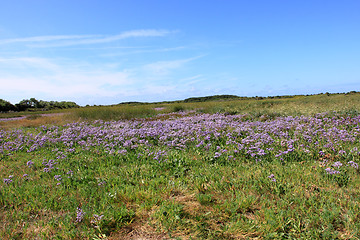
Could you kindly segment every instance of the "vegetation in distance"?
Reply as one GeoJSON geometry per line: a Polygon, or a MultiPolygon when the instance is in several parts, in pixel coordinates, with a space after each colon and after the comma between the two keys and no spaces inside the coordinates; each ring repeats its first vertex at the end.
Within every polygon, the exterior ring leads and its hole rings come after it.
{"type": "Polygon", "coordinates": [[[190,111],[194,111],[198,113],[223,113],[228,115],[243,114],[247,114],[252,118],[256,119],[264,115],[268,118],[273,118],[281,116],[299,116],[304,115],[309,116],[320,112],[331,111],[335,111],[341,113],[357,114],[359,111],[360,97],[360,93],[354,91],[343,94],[321,94],[305,96],[304,95],[261,98],[231,98],[233,97],[223,98],[221,96],[203,97],[208,100],[199,102],[198,100],[204,98],[199,98],[189,101],[188,100],[171,102],[145,103],[140,103],[134,102],[123,104],[108,106],[91,106],[74,109],[70,111],[74,118],[78,118],[92,120],[101,119],[106,121],[111,120],[130,119],[134,118],[155,117],[158,113],[162,114],[174,112],[190,111]],[[209,99],[213,99],[211,102],[209,99]]]}
{"type": "Polygon", "coordinates": [[[333,111],[354,115],[359,113],[360,96],[359,92],[352,91],[347,93],[332,94],[328,93],[324,94],[309,95],[287,96],[269,97],[261,99],[260,97],[243,99],[223,98],[219,96],[205,97],[207,99],[218,99],[213,101],[193,102],[178,101],[172,102],[142,103],[132,102],[108,106],[91,106],[67,109],[60,109],[47,111],[46,114],[42,110],[38,111],[33,107],[31,111],[17,112],[10,112],[0,113],[0,118],[10,120],[14,117],[14,121],[0,121],[0,128],[7,129],[11,129],[19,127],[37,127],[42,125],[53,124],[59,125],[82,120],[94,120],[101,119],[105,121],[139,118],[146,118],[155,117],[159,114],[164,114],[173,112],[192,111],[199,113],[223,113],[227,115],[243,114],[247,114],[249,118],[255,120],[265,116],[271,119],[282,116],[299,116],[303,115],[308,116],[316,114],[320,112],[333,111]]]}
{"type": "Polygon", "coordinates": [[[0,112],[6,112],[13,111],[17,112],[24,111],[45,111],[55,109],[64,109],[75,108],[79,107],[75,102],[65,101],[59,101],[61,102],[53,101],[48,101],[38,100],[34,98],[29,98],[31,99],[25,99],[14,105],[12,104],[8,101],[1,99],[0,100],[0,112]]]}
{"type": "MultiPolygon", "coordinates": [[[[328,96],[356,94],[360,93],[355,91],[351,91],[347,93],[323,93],[311,95],[291,95],[273,96],[263,97],[259,96],[251,97],[242,97],[234,95],[217,95],[201,97],[193,97],[182,100],[172,101],[167,101],[150,103],[146,102],[135,102],[137,101],[123,102],[118,104],[105,106],[107,107],[127,105],[131,106],[144,105],[175,104],[184,103],[192,103],[215,102],[222,101],[251,100],[259,100],[280,99],[284,99],[304,97],[315,96],[321,96],[325,95],[328,96]]],[[[13,112],[17,112],[30,111],[34,112],[39,111],[46,111],[56,109],[61,109],[80,108],[80,106],[74,102],[68,101],[50,101],[38,100],[34,98],[24,99],[18,103],[14,105],[7,101],[0,98],[0,113],[13,112]]],[[[93,106],[87,105],[84,107],[103,107],[103,105],[95,105],[93,106]]]]}

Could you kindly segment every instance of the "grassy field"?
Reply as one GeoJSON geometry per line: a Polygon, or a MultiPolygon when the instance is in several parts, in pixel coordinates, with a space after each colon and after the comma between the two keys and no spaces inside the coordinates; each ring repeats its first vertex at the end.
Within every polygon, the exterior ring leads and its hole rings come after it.
{"type": "Polygon", "coordinates": [[[166,113],[182,111],[188,111],[192,110],[201,113],[247,114],[257,117],[264,115],[271,117],[284,116],[292,116],[311,115],[322,112],[330,112],[334,111],[342,113],[349,113],[358,114],[360,103],[360,93],[353,93],[351,94],[324,94],[308,96],[296,96],[289,98],[270,99],[270,98],[257,100],[252,98],[237,100],[232,100],[200,102],[187,102],[166,103],[122,105],[106,107],[93,107],[74,109],[72,111],[74,115],[83,119],[90,119],[115,120],[135,118],[140,117],[140,118],[153,116],[159,113],[166,113]]]}
{"type": "Polygon", "coordinates": [[[160,103],[78,108],[61,115],[31,117],[14,121],[0,122],[0,219],[0,239],[360,239],[360,173],[358,168],[360,152],[360,94],[350,94],[299,96],[284,99],[237,100],[196,103],[160,103]]]}

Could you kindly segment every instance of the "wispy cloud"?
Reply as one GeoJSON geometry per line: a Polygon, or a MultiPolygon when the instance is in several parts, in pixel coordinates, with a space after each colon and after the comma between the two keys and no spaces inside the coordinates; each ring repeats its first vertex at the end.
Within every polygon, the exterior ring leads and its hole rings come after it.
{"type": "Polygon", "coordinates": [[[1,67],[0,68],[0,72],[2,68],[8,68],[18,69],[17,74],[19,74],[19,71],[26,69],[35,69],[48,70],[55,71],[59,70],[59,66],[48,59],[44,58],[34,57],[13,57],[9,58],[0,58],[1,67]]]}
{"type": "Polygon", "coordinates": [[[23,38],[6,39],[0,40],[0,45],[9,44],[24,43],[31,47],[61,47],[77,45],[86,45],[95,44],[108,43],[117,41],[129,38],[157,37],[162,37],[170,34],[176,31],[161,30],[151,29],[142,29],[140,30],[136,30],[126,31],[116,35],[109,35],[111,36],[103,35],[65,35],[43,36],[38,36],[23,38]]]}
{"type": "MultiPolygon", "coordinates": [[[[163,52],[178,51],[186,49],[186,47],[184,46],[177,46],[179,47],[166,48],[148,49],[144,49],[147,47],[137,47],[141,49],[139,50],[124,52],[111,53],[103,54],[100,56],[107,57],[120,56],[133,54],[137,54],[152,53],[163,52]]],[[[135,48],[134,46],[133,48],[135,48]]]]}
{"type": "Polygon", "coordinates": [[[149,29],[129,31],[114,35],[72,35],[38,36],[23,38],[6,39],[0,40],[0,50],[9,49],[21,50],[0,55],[0,96],[15,103],[25,98],[33,97],[45,100],[73,100],[83,105],[89,104],[88,99],[106,99],[108,104],[135,99],[149,101],[166,96],[177,97],[197,86],[199,81],[204,81],[204,76],[197,73],[188,73],[187,69],[192,68],[190,63],[205,56],[199,55],[185,58],[183,51],[180,56],[174,54],[169,61],[168,54],[155,54],[149,58],[148,56],[138,60],[138,56],[116,57],[98,58],[107,54],[117,53],[111,48],[128,48],[133,50],[121,51],[130,54],[181,51],[187,48],[182,46],[172,46],[167,42],[165,47],[153,47],[146,45],[137,46],[135,41],[127,42],[126,46],[122,47],[117,43],[123,39],[154,37],[164,37],[173,33],[175,31],[149,29]],[[56,47],[54,46],[64,47],[59,49],[52,49],[50,56],[47,47],[56,47]],[[75,51],[83,49],[94,49],[94,51],[75,51]]]}
{"type": "Polygon", "coordinates": [[[174,60],[166,61],[160,61],[153,63],[148,64],[144,66],[144,70],[150,73],[151,74],[158,76],[161,76],[166,75],[172,70],[180,68],[186,64],[187,63],[195,60],[200,58],[204,56],[205,55],[201,55],[195,57],[183,59],[174,60]]]}
{"type": "Polygon", "coordinates": [[[189,86],[191,86],[197,83],[204,81],[206,79],[203,75],[199,74],[194,76],[183,78],[184,79],[180,79],[176,82],[178,82],[180,88],[180,85],[189,86]]]}
{"type": "MultiPolygon", "coordinates": [[[[190,88],[195,82],[203,80],[203,76],[197,75],[180,79],[180,82],[168,81],[164,82],[160,81],[152,81],[151,79],[159,79],[166,78],[176,71],[182,68],[188,63],[203,56],[196,56],[190,58],[180,59],[169,61],[161,61],[125,68],[114,67],[109,63],[105,63],[99,64],[87,62],[79,63],[73,61],[45,58],[34,57],[0,58],[0,95],[5,97],[9,95],[19,100],[8,99],[16,102],[24,98],[33,97],[51,99],[84,99],[88,96],[95,98],[112,98],[116,104],[116,99],[120,99],[126,97],[133,99],[139,99],[145,96],[158,96],[175,94],[190,88]],[[184,88],[178,87],[183,84],[184,88]]],[[[79,104],[88,104],[85,102],[79,102],[79,104]]]]}
{"type": "Polygon", "coordinates": [[[99,37],[99,35],[55,35],[53,36],[39,36],[23,38],[6,39],[0,40],[0,44],[4,44],[21,43],[25,43],[44,42],[54,41],[71,40],[82,39],[99,37]]]}
{"type": "Polygon", "coordinates": [[[126,69],[119,70],[113,69],[106,64],[99,66],[89,63],[80,65],[72,62],[62,62],[56,59],[39,58],[31,57],[20,57],[18,58],[0,58],[0,90],[0,95],[5,96],[9,94],[22,96],[22,98],[33,95],[38,95],[60,97],[72,97],[82,95],[89,95],[112,96],[117,95],[117,89],[128,86],[133,83],[131,76],[131,72],[126,69]],[[105,90],[104,85],[110,86],[105,90]]]}

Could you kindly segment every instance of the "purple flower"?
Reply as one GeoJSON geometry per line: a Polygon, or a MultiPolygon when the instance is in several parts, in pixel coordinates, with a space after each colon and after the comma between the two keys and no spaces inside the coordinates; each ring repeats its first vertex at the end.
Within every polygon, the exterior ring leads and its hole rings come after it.
{"type": "Polygon", "coordinates": [[[100,220],[101,222],[101,219],[105,216],[103,215],[99,215],[95,214],[94,213],[93,218],[90,222],[92,223],[90,224],[97,225],[100,220]]]}
{"type": "Polygon", "coordinates": [[[5,184],[10,184],[13,180],[10,178],[6,178],[3,180],[5,184]]]}
{"type": "Polygon", "coordinates": [[[34,162],[33,163],[30,159],[27,163],[27,166],[30,168],[33,166],[34,162]]]}
{"type": "Polygon", "coordinates": [[[128,152],[127,151],[126,149],[121,149],[123,150],[120,150],[119,149],[118,154],[124,155],[128,152]]]}
{"type": "Polygon", "coordinates": [[[57,181],[61,181],[62,180],[61,175],[55,175],[54,177],[57,181]]]}
{"type": "Polygon", "coordinates": [[[341,149],[338,153],[341,155],[347,154],[346,153],[346,151],[342,150],[341,149]]]}
{"type": "Polygon", "coordinates": [[[76,222],[82,222],[83,219],[85,215],[85,212],[79,207],[78,206],[77,211],[76,222]]]}
{"type": "Polygon", "coordinates": [[[358,164],[353,161],[349,161],[348,164],[350,164],[351,167],[358,169],[358,164]]]}
{"type": "Polygon", "coordinates": [[[98,185],[98,186],[102,186],[107,182],[105,181],[101,181],[103,182],[99,182],[98,185]]]}
{"type": "Polygon", "coordinates": [[[338,168],[340,168],[343,164],[339,161],[335,162],[332,166],[338,168]]]}
{"type": "Polygon", "coordinates": [[[271,181],[276,182],[276,180],[274,174],[269,175],[268,177],[271,181]]]}
{"type": "Polygon", "coordinates": [[[330,168],[326,168],[325,171],[328,172],[326,173],[331,175],[336,174],[340,174],[340,171],[334,170],[330,168]]]}

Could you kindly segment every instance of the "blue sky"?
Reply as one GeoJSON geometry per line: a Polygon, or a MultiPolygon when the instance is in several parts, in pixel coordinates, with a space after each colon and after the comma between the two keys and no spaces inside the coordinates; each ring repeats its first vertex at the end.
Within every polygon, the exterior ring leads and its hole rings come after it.
{"type": "Polygon", "coordinates": [[[230,0],[226,1],[206,0],[71,0],[2,0],[0,10],[0,98],[16,103],[23,99],[34,97],[39,100],[74,101],[81,105],[105,105],[128,101],[162,101],[184,99],[190,97],[220,94],[233,94],[241,96],[265,96],[360,91],[360,0],[230,0]]]}

